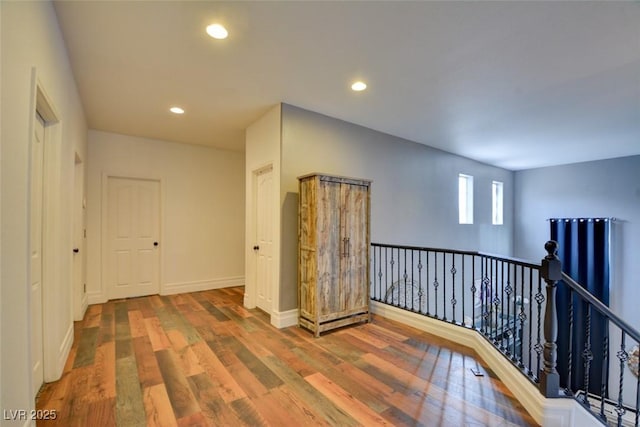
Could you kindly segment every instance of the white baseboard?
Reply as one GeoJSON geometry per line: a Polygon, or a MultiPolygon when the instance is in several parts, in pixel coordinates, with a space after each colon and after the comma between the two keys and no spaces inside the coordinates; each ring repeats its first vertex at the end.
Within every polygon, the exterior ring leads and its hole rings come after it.
{"type": "Polygon", "coordinates": [[[88,305],[98,304],[102,304],[107,302],[108,300],[107,296],[101,292],[90,292],[92,293],[87,293],[87,297],[88,305]]]}
{"type": "Polygon", "coordinates": [[[247,292],[247,288],[245,286],[245,291],[244,295],[243,304],[244,308],[249,309],[257,308],[254,300],[251,295],[247,292]]]}
{"type": "Polygon", "coordinates": [[[59,348],[56,360],[55,372],[51,373],[53,375],[44,379],[48,382],[56,381],[60,379],[64,371],[64,367],[70,353],[71,348],[73,344],[74,334],[74,326],[72,321],[59,348]]]}
{"type": "Polygon", "coordinates": [[[85,314],[88,307],[88,294],[84,293],[81,301],[80,308],[80,313],[78,313],[78,318],[74,318],[74,321],[81,321],[84,317],[85,314]]]}
{"type": "Polygon", "coordinates": [[[371,301],[372,313],[388,318],[470,348],[474,349],[482,360],[488,365],[514,395],[517,400],[523,405],[536,422],[542,425],[555,427],[601,425],[594,417],[587,413],[580,413],[580,404],[573,399],[546,399],[531,382],[496,349],[476,331],[441,321],[374,301],[371,301]]]}
{"type": "Polygon", "coordinates": [[[271,324],[275,327],[279,329],[297,325],[298,323],[298,309],[293,309],[282,312],[272,311],[271,316],[271,324]]]}
{"type": "MultiPolygon", "coordinates": [[[[180,282],[164,284],[161,284],[160,289],[160,295],[170,295],[183,293],[194,292],[244,285],[244,276],[233,276],[235,277],[230,277],[197,281],[187,282],[180,282]]],[[[105,303],[109,300],[107,294],[102,292],[89,292],[87,296],[88,305],[105,303]]]]}
{"type": "Polygon", "coordinates": [[[244,276],[234,276],[236,277],[231,277],[189,282],[169,283],[161,286],[161,295],[170,295],[183,293],[194,292],[244,285],[244,276]]]}
{"type": "Polygon", "coordinates": [[[60,355],[61,369],[61,373],[63,370],[65,365],[72,346],[74,339],[74,327],[73,323],[71,323],[65,336],[65,338],[61,347],[60,355]]]}
{"type": "Polygon", "coordinates": [[[83,317],[88,307],[88,296],[85,292],[81,303],[81,307],[82,317],[83,317]]]}

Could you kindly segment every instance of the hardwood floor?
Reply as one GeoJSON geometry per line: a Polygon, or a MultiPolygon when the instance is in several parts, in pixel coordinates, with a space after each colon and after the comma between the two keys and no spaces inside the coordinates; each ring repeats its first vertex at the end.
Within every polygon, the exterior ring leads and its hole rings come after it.
{"type": "Polygon", "coordinates": [[[242,307],[243,287],[172,296],[155,296],[113,301],[89,307],[84,320],[75,324],[75,340],[62,379],[43,387],[37,401],[37,409],[56,411],[56,420],[39,421],[37,425],[84,426],[287,426],[318,425],[348,426],[365,425],[447,426],[452,425],[479,426],[536,425],[531,417],[496,377],[470,350],[375,315],[372,323],[343,328],[314,339],[309,331],[295,327],[278,330],[269,325],[268,316],[259,310],[247,310],[242,307]],[[486,375],[476,378],[469,369],[479,367],[486,375]]]}

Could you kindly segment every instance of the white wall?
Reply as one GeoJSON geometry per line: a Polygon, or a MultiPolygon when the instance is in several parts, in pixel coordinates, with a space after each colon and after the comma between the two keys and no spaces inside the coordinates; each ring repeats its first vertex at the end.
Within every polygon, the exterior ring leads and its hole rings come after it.
{"type": "Polygon", "coordinates": [[[243,153],[122,135],[91,130],[89,134],[89,151],[87,171],[87,284],[90,303],[105,302],[107,297],[106,285],[101,278],[102,224],[103,180],[110,176],[159,179],[161,183],[161,294],[185,292],[244,284],[244,157],[243,153]]]}
{"type": "Polygon", "coordinates": [[[512,251],[513,204],[513,172],[487,165],[416,143],[289,105],[282,105],[282,244],[280,305],[282,309],[294,308],[297,304],[296,280],[297,242],[298,176],[312,172],[335,174],[373,180],[371,195],[371,242],[394,244],[426,246],[482,251],[510,255],[512,251]],[[475,211],[473,225],[458,225],[458,173],[474,175],[475,211]],[[491,180],[503,181],[504,185],[504,225],[498,226],[491,225],[491,180]]]}
{"type": "MultiPolygon", "coordinates": [[[[251,308],[256,307],[256,253],[252,249],[255,244],[256,233],[254,172],[269,166],[273,168],[274,185],[273,212],[279,212],[280,200],[280,145],[281,123],[281,106],[279,103],[257,121],[246,129],[245,161],[245,199],[246,211],[245,274],[246,278],[245,299],[245,306],[251,308]]],[[[279,215],[273,215],[274,221],[272,225],[274,233],[273,251],[274,257],[273,283],[279,284],[280,234],[280,220],[279,215]]],[[[275,286],[273,290],[272,323],[277,319],[279,311],[279,287],[275,286]]]]}
{"type": "MultiPolygon", "coordinates": [[[[0,397],[2,409],[29,409],[35,407],[30,393],[29,264],[29,144],[31,136],[32,116],[35,109],[32,87],[32,71],[35,66],[38,78],[60,116],[60,144],[56,148],[55,164],[50,164],[57,179],[49,184],[53,201],[48,216],[54,219],[51,232],[57,237],[52,243],[55,252],[51,254],[55,270],[51,280],[45,285],[50,296],[45,302],[50,311],[49,320],[46,325],[48,345],[57,351],[50,358],[59,362],[59,366],[49,366],[49,381],[61,373],[70,341],[73,337],[72,306],[72,216],[73,193],[65,190],[73,187],[74,152],[84,153],[86,144],[86,122],[54,11],[50,2],[2,2],[1,26],[2,60],[1,70],[2,102],[1,192],[2,196],[1,228],[2,232],[1,251],[2,258],[0,312],[2,329],[1,358],[2,379],[0,397]]],[[[22,425],[25,421],[3,421],[7,425],[22,425]]]]}

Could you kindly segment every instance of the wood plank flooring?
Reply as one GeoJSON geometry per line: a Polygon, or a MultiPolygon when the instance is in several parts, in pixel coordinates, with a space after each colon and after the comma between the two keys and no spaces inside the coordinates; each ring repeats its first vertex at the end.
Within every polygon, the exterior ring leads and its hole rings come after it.
{"type": "Polygon", "coordinates": [[[243,288],[238,287],[172,296],[154,296],[114,301],[89,307],[83,321],[76,323],[74,343],[61,380],[43,386],[37,402],[37,409],[56,410],[57,420],[38,421],[38,425],[85,426],[299,426],[307,425],[356,426],[388,425],[401,426],[491,426],[536,425],[531,417],[473,351],[375,315],[372,323],[343,328],[314,339],[309,331],[295,327],[278,330],[269,325],[268,315],[259,310],[247,310],[242,307],[243,288]],[[478,367],[486,374],[476,378],[469,369],[478,367]]]}

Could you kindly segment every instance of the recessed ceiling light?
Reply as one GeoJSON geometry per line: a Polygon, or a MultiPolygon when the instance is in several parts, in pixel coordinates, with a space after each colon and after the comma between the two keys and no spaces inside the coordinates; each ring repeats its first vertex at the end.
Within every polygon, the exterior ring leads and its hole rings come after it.
{"type": "Polygon", "coordinates": [[[171,107],[170,110],[172,113],[177,114],[184,114],[185,110],[179,107],[171,107]]]}
{"type": "Polygon", "coordinates": [[[207,25],[206,31],[210,36],[216,39],[226,39],[228,35],[228,31],[222,25],[218,24],[212,24],[208,26],[207,25]]]}
{"type": "Polygon", "coordinates": [[[354,82],[351,86],[351,89],[355,91],[362,91],[366,89],[367,87],[366,83],[365,83],[361,81],[356,81],[358,82],[354,82]]]}

